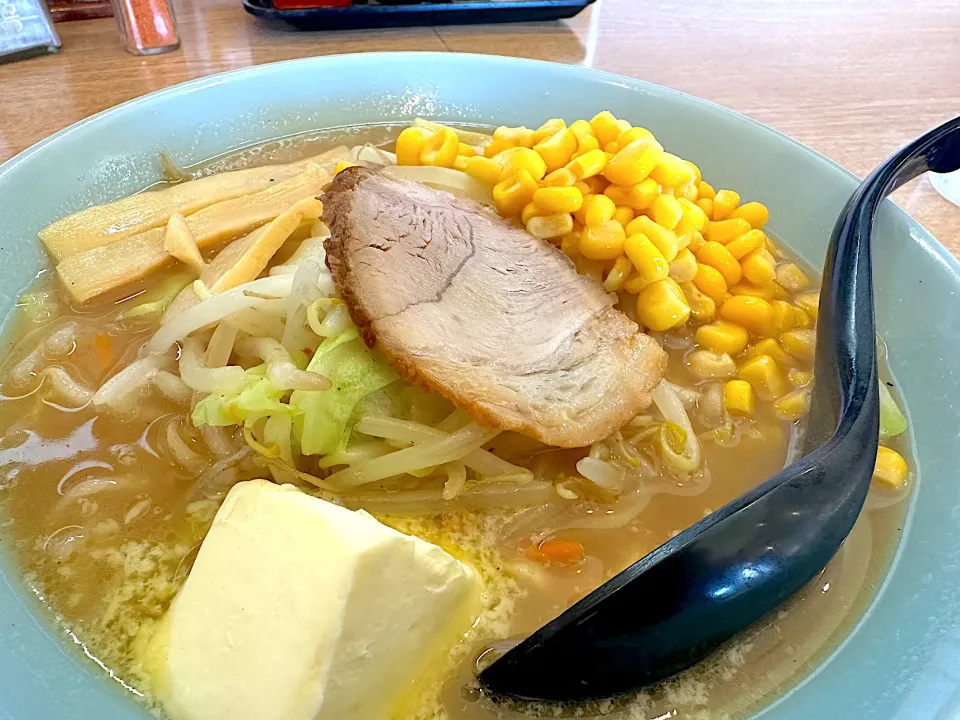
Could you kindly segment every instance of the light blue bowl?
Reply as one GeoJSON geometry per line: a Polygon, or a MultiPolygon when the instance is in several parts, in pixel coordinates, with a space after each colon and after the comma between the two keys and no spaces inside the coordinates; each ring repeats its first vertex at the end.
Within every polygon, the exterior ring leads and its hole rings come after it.
{"type": "MultiPolygon", "coordinates": [[[[647,126],[671,150],[696,161],[707,178],[769,206],[775,232],[806,260],[819,268],[835,217],[857,182],[852,175],[809,149],[745,117],[688,96],[642,82],[573,67],[521,60],[470,55],[402,53],[324,57],[257,67],[195,81],[127,103],[68,128],[0,167],[0,317],[44,263],[35,236],[41,227],[77,209],[130,194],[157,181],[156,154],[163,149],[183,163],[196,163],[234,148],[322,127],[428,117],[440,120],[535,126],[546,117],[579,118],[606,109],[647,126]]],[[[960,287],[959,263],[913,220],[889,203],[881,213],[874,243],[878,327],[892,350],[891,369],[908,401],[920,474],[906,530],[892,573],[863,620],[821,668],[763,714],[790,720],[841,718],[845,720],[954,718],[960,709],[960,453],[958,449],[960,378],[960,306],[954,298],[960,287]]],[[[0,574],[0,718],[143,719],[144,710],[112,684],[96,677],[96,668],[39,618],[16,571],[0,574]]]]}

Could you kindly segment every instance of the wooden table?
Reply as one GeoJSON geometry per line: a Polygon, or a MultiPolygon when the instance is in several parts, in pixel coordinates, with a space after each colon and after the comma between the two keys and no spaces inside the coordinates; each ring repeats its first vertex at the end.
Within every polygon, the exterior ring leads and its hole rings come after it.
{"type": "MultiPolygon", "coordinates": [[[[904,142],[960,112],[960,0],[663,0],[602,0],[576,18],[565,23],[409,29],[308,34],[272,29],[247,14],[238,0],[179,0],[177,6],[182,50],[146,59],[125,54],[112,19],[59,24],[64,49],[57,55],[0,66],[0,162],[46,136],[86,116],[129,99],[188,79],[255,64],[321,54],[385,50],[424,50],[460,52],[490,52],[586,65],[670,86],[735,109],[795,137],[862,176],[904,142]]],[[[960,209],[943,200],[924,179],[899,192],[897,201],[960,256],[960,209]]]]}

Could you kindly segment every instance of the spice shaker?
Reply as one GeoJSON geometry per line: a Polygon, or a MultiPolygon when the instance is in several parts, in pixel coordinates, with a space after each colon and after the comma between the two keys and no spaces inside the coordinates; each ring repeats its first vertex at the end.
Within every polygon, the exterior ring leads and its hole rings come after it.
{"type": "Polygon", "coordinates": [[[115,15],[127,50],[135,55],[151,55],[176,50],[180,45],[171,0],[112,0],[115,15]]]}

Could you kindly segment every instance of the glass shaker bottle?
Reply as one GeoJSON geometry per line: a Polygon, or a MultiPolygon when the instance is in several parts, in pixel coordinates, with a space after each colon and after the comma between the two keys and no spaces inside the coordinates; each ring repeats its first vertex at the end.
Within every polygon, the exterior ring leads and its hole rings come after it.
{"type": "Polygon", "coordinates": [[[180,45],[171,0],[112,0],[115,15],[127,50],[136,55],[151,55],[176,50],[180,45]]]}

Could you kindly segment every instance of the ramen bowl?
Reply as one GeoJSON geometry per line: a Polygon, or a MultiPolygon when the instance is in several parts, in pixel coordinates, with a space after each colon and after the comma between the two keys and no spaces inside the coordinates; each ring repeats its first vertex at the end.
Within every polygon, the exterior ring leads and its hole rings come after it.
{"type": "MultiPolygon", "coordinates": [[[[0,315],[8,316],[19,294],[45,265],[36,232],[69,212],[129,195],[158,181],[156,155],[164,151],[183,165],[194,165],[231,151],[323,128],[407,122],[419,116],[456,125],[538,125],[546,118],[587,118],[604,109],[644,125],[671,151],[695,162],[715,187],[729,187],[769,208],[775,231],[805,263],[819,268],[836,217],[858,182],[854,176],[814,151],[752,120],[702,100],[640,81],[564,65],[494,57],[446,54],[400,53],[322,57],[261,66],[192,81],[118,106],[67,128],[0,166],[0,273],[0,315]]],[[[874,241],[877,326],[891,352],[888,363],[911,420],[912,492],[884,559],[878,582],[851,600],[858,607],[816,655],[802,660],[767,691],[735,712],[786,719],[829,718],[885,719],[947,717],[957,703],[960,603],[958,499],[954,476],[960,453],[957,449],[960,309],[950,301],[960,288],[960,266],[951,254],[911,218],[888,201],[879,213],[874,241]]],[[[0,577],[0,717],[147,718],[147,711],[80,642],[53,619],[27,583],[8,542],[0,577]]]]}

